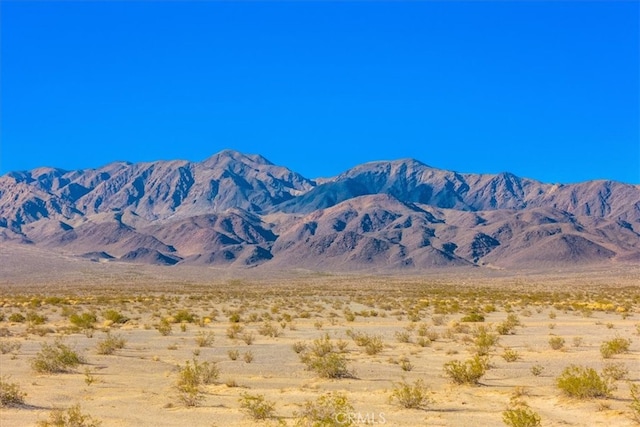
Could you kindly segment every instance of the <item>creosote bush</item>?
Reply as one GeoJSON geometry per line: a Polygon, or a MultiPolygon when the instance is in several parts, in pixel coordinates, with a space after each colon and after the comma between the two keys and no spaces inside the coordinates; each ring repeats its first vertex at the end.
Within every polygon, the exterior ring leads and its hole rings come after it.
{"type": "Polygon", "coordinates": [[[263,420],[273,418],[275,418],[275,403],[265,399],[264,395],[252,395],[244,392],[239,400],[241,409],[254,420],[263,420]]]}
{"type": "Polygon", "coordinates": [[[295,414],[297,418],[295,426],[304,427],[310,426],[317,427],[334,427],[349,426],[353,425],[353,420],[349,416],[354,410],[353,406],[350,404],[346,395],[338,392],[324,393],[314,401],[306,401],[301,412],[295,414]]]}
{"type": "Polygon", "coordinates": [[[126,344],[126,340],[122,336],[118,335],[112,335],[108,332],[106,338],[102,341],[98,342],[97,347],[97,353],[103,355],[109,355],[114,354],[116,350],[124,348],[126,344]]]}
{"type": "Polygon", "coordinates": [[[632,412],[632,415],[636,422],[640,423],[640,385],[636,383],[630,383],[630,392],[631,402],[629,406],[632,412]]]}
{"type": "Polygon", "coordinates": [[[37,353],[35,358],[31,362],[31,366],[36,372],[43,373],[58,373],[69,372],[78,365],[84,363],[84,358],[75,351],[63,343],[62,339],[57,339],[53,344],[43,343],[41,346],[41,350],[37,353]]]}
{"type": "Polygon", "coordinates": [[[539,415],[525,404],[521,403],[520,404],[514,405],[503,411],[502,416],[504,424],[511,427],[536,427],[541,426],[541,419],[539,415]]]}
{"type": "Polygon", "coordinates": [[[609,397],[613,389],[607,378],[601,376],[592,368],[571,365],[563,370],[562,374],[556,379],[556,385],[565,395],[579,399],[598,398],[604,398],[609,397]]]}
{"type": "Polygon", "coordinates": [[[203,332],[205,331],[201,331],[196,334],[195,340],[196,344],[200,347],[210,347],[213,343],[215,339],[215,335],[213,331],[203,332]]]}
{"type": "Polygon", "coordinates": [[[395,385],[390,397],[390,401],[396,403],[405,408],[412,409],[424,409],[432,402],[428,395],[429,393],[428,389],[424,384],[422,379],[418,379],[412,384],[408,383],[404,381],[395,385]]]}
{"type": "Polygon", "coordinates": [[[184,366],[179,367],[178,378],[176,382],[176,388],[179,393],[179,398],[181,402],[187,406],[197,406],[203,397],[202,385],[211,384],[217,380],[219,375],[219,371],[215,362],[200,362],[194,358],[191,364],[188,360],[184,366]]]}
{"type": "Polygon", "coordinates": [[[336,351],[336,349],[328,334],[325,335],[315,340],[310,348],[299,353],[300,360],[305,364],[307,369],[316,372],[321,378],[348,378],[353,377],[353,373],[348,368],[347,360],[345,355],[336,351]]]}
{"type": "Polygon", "coordinates": [[[488,359],[477,354],[465,361],[452,361],[445,363],[444,367],[445,373],[455,384],[468,384],[473,385],[478,384],[479,380],[484,376],[488,367],[488,359]]]}
{"type": "Polygon", "coordinates": [[[631,343],[631,339],[626,339],[619,337],[617,337],[611,340],[603,342],[600,347],[600,352],[602,357],[606,359],[618,354],[620,354],[628,352],[631,343]]]}
{"type": "Polygon", "coordinates": [[[101,421],[95,420],[90,416],[81,412],[80,405],[75,405],[66,410],[60,409],[55,409],[51,411],[47,420],[38,422],[37,427],[97,427],[101,425],[101,421]]]}
{"type": "Polygon", "coordinates": [[[9,377],[3,376],[0,380],[0,406],[4,407],[17,406],[24,404],[24,399],[27,395],[20,388],[18,384],[9,382],[9,377]]]}

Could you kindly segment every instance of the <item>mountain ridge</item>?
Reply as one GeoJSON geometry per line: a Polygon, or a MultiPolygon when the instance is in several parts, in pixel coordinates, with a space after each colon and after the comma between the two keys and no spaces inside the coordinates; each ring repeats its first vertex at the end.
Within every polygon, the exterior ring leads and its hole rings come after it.
{"type": "Polygon", "coordinates": [[[176,160],[137,163],[113,162],[98,168],[68,171],[50,166],[0,175],[0,241],[34,245],[104,262],[137,262],[170,265],[186,264],[237,267],[309,268],[339,270],[428,268],[454,266],[495,266],[508,269],[521,266],[633,262],[640,259],[640,187],[608,180],[587,181],[575,184],[549,184],[504,172],[496,174],[462,173],[435,168],[414,159],[368,162],[349,169],[333,177],[311,179],[260,156],[225,149],[199,162],[176,160]]]}

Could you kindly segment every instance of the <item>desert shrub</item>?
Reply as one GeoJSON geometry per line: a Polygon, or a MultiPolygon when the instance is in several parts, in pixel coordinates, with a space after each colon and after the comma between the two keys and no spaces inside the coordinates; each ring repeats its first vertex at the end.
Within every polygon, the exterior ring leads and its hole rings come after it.
{"type": "Polygon", "coordinates": [[[491,350],[499,341],[499,337],[495,334],[491,332],[491,329],[481,325],[476,328],[473,332],[474,340],[475,351],[478,355],[483,356],[488,355],[491,350]]]}
{"type": "Polygon", "coordinates": [[[37,325],[41,325],[45,323],[47,321],[47,317],[42,315],[40,315],[34,311],[29,311],[31,312],[28,312],[25,319],[29,322],[29,324],[33,326],[37,325]]]}
{"type": "Polygon", "coordinates": [[[553,336],[548,341],[551,348],[555,350],[559,350],[563,349],[565,342],[564,338],[557,336],[553,336]]]}
{"type": "Polygon", "coordinates": [[[348,363],[346,358],[343,354],[331,352],[321,356],[312,356],[306,363],[308,369],[317,373],[321,378],[346,378],[353,377],[352,373],[348,368],[348,363]]]}
{"type": "Polygon", "coordinates": [[[497,325],[496,330],[500,335],[506,335],[513,334],[515,327],[520,326],[521,323],[516,314],[510,313],[512,314],[508,314],[507,318],[502,322],[497,325]]]}
{"type": "Polygon", "coordinates": [[[230,360],[235,361],[239,356],[239,351],[236,349],[229,349],[227,353],[230,360]]]}
{"type": "Polygon", "coordinates": [[[113,354],[116,350],[124,348],[126,344],[126,340],[120,335],[112,335],[108,332],[106,338],[97,344],[97,350],[98,354],[105,355],[109,355],[113,354]]]}
{"type": "Polygon", "coordinates": [[[520,354],[515,350],[508,348],[506,349],[505,349],[502,355],[502,358],[507,362],[514,362],[520,359],[520,354]]]}
{"type": "Polygon", "coordinates": [[[196,334],[195,340],[196,344],[200,347],[209,347],[213,344],[215,337],[215,335],[213,331],[205,332],[201,331],[196,334]]]}
{"type": "Polygon", "coordinates": [[[307,349],[307,344],[303,342],[299,341],[296,341],[292,346],[293,349],[296,354],[300,354],[301,353],[307,349]]]}
{"type": "Polygon", "coordinates": [[[9,377],[5,376],[0,379],[0,406],[5,407],[14,406],[18,406],[24,404],[24,398],[26,397],[26,393],[23,392],[18,384],[9,382],[9,377]]]}
{"type": "Polygon", "coordinates": [[[243,331],[243,326],[238,323],[232,323],[232,325],[227,328],[226,333],[227,337],[231,339],[233,339],[237,338],[238,334],[243,331]]]}
{"type": "Polygon", "coordinates": [[[636,421],[636,422],[640,423],[640,386],[636,383],[630,383],[630,392],[631,402],[629,406],[632,411],[632,415],[636,421]]]}
{"type": "Polygon", "coordinates": [[[172,332],[172,326],[170,322],[166,319],[162,319],[160,323],[155,327],[162,336],[167,336],[171,334],[172,332]]]}
{"type": "Polygon", "coordinates": [[[193,323],[196,321],[197,317],[192,313],[187,310],[183,309],[184,310],[180,310],[173,316],[174,322],[175,323],[193,323]]]}
{"type": "Polygon", "coordinates": [[[536,427],[541,426],[541,417],[534,411],[525,405],[520,405],[508,408],[507,410],[503,411],[502,416],[504,424],[511,427],[536,427]]]}
{"type": "Polygon", "coordinates": [[[52,344],[43,343],[40,350],[31,362],[31,366],[36,372],[43,373],[58,373],[69,372],[78,365],[84,362],[84,358],[75,351],[66,345],[59,338],[52,344]]]}
{"type": "Polygon", "coordinates": [[[69,316],[69,321],[74,325],[82,329],[93,329],[94,325],[97,320],[95,313],[86,312],[80,314],[74,313],[69,316]]]}
{"type": "Polygon", "coordinates": [[[409,359],[405,357],[404,357],[400,359],[399,364],[402,370],[407,372],[412,370],[413,368],[413,366],[409,359]]]}
{"type": "Polygon", "coordinates": [[[17,323],[21,323],[25,322],[26,319],[24,315],[18,312],[14,313],[12,313],[8,318],[9,321],[12,322],[17,323]]]}
{"type": "Polygon", "coordinates": [[[484,322],[485,318],[483,314],[475,311],[470,313],[461,318],[461,322],[484,322]]]}
{"type": "Polygon", "coordinates": [[[121,313],[117,311],[112,309],[108,309],[103,313],[103,317],[107,320],[112,322],[115,324],[122,324],[126,323],[129,319],[121,314],[121,313]]]}
{"type": "Polygon", "coordinates": [[[353,425],[353,421],[348,415],[354,411],[353,406],[350,404],[346,395],[342,393],[333,392],[324,394],[319,397],[314,401],[306,401],[301,412],[295,414],[297,418],[296,426],[303,427],[334,427],[349,426],[353,425]]]}
{"type": "Polygon", "coordinates": [[[254,342],[255,338],[254,332],[248,331],[243,332],[243,333],[241,338],[244,343],[245,341],[245,344],[250,345],[254,342]]]}
{"type": "Polygon", "coordinates": [[[444,367],[445,373],[455,384],[469,384],[473,385],[478,384],[479,380],[484,376],[488,367],[488,363],[487,359],[476,354],[472,358],[465,361],[452,361],[445,363],[444,367]]]}
{"type": "Polygon", "coordinates": [[[562,374],[556,379],[556,385],[562,392],[568,396],[581,399],[592,398],[600,398],[607,397],[611,394],[612,388],[606,378],[602,377],[592,368],[583,367],[572,365],[563,370],[562,374]]]}
{"type": "Polygon", "coordinates": [[[176,388],[179,393],[179,398],[181,402],[187,406],[197,406],[203,397],[203,391],[201,386],[204,384],[212,384],[218,379],[219,371],[215,362],[199,362],[194,358],[191,364],[188,360],[184,366],[179,367],[178,376],[176,383],[176,388]]]}
{"type": "Polygon", "coordinates": [[[278,326],[268,321],[267,321],[262,324],[258,330],[258,332],[260,335],[272,337],[276,337],[281,336],[282,332],[278,327],[278,326]]]}
{"type": "Polygon", "coordinates": [[[530,370],[532,374],[533,375],[537,377],[541,375],[543,373],[544,369],[545,368],[541,365],[538,364],[531,366],[530,370]]]}
{"type": "Polygon", "coordinates": [[[21,344],[19,341],[7,340],[5,341],[0,341],[0,353],[2,354],[6,354],[10,352],[19,350],[21,348],[21,344]]]}
{"type": "Polygon", "coordinates": [[[275,418],[275,403],[265,399],[264,395],[252,395],[244,392],[239,400],[241,409],[254,420],[263,420],[273,418],[275,418]]]}
{"type": "Polygon", "coordinates": [[[379,336],[372,336],[365,346],[365,352],[369,355],[375,355],[379,353],[383,350],[384,346],[382,338],[379,336]]]}
{"type": "Polygon", "coordinates": [[[628,368],[622,363],[608,363],[603,367],[602,372],[602,376],[603,376],[611,381],[618,381],[626,378],[629,372],[628,368]]]}
{"type": "Polygon", "coordinates": [[[626,339],[619,337],[617,337],[611,340],[603,342],[600,347],[600,353],[603,358],[610,358],[615,355],[624,353],[628,352],[631,343],[631,339],[626,339]]]}
{"type": "Polygon", "coordinates": [[[404,408],[413,409],[424,409],[432,402],[428,395],[429,393],[428,388],[424,384],[422,379],[418,379],[412,385],[404,381],[395,385],[395,386],[391,393],[390,400],[391,402],[395,402],[404,408]]]}
{"type": "Polygon", "coordinates": [[[397,331],[396,333],[395,331],[395,336],[398,342],[403,343],[410,343],[411,341],[411,336],[410,332],[406,331],[397,331]]]}
{"type": "Polygon", "coordinates": [[[254,359],[254,354],[250,351],[248,351],[243,354],[243,359],[245,363],[251,363],[254,359]]]}
{"type": "Polygon", "coordinates": [[[101,421],[93,419],[91,416],[81,413],[80,405],[76,405],[65,410],[59,409],[55,409],[50,412],[47,420],[38,422],[37,427],[97,427],[101,425],[101,421]]]}

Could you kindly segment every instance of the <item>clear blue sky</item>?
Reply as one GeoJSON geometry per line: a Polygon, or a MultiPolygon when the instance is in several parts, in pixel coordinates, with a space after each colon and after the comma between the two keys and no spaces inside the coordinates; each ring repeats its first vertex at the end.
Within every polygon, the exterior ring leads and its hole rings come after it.
{"type": "Polygon", "coordinates": [[[333,175],[364,161],[413,157],[435,167],[467,172],[508,172],[549,182],[573,182],[591,179],[613,179],[640,185],[639,66],[639,3],[635,1],[460,2],[276,1],[215,2],[127,1],[1,1],[1,87],[2,115],[0,173],[47,165],[69,169],[95,167],[117,160],[144,161],[175,158],[199,161],[224,148],[259,154],[312,178],[333,175]]]}

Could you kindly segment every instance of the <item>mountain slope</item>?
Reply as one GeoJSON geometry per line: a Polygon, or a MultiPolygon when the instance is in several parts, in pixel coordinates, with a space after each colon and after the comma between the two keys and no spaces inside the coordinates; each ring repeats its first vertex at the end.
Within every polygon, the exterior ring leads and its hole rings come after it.
{"type": "Polygon", "coordinates": [[[460,173],[433,168],[413,159],[374,162],[356,166],[335,177],[314,181],[261,157],[225,150],[199,163],[179,160],[132,164],[118,161],[96,169],[69,171],[47,167],[0,176],[0,242],[29,244],[94,260],[161,264],[217,265],[230,267],[303,268],[333,270],[430,268],[456,266],[486,266],[511,268],[640,261],[640,187],[611,181],[593,181],[568,185],[551,185],[505,173],[491,175],[460,173]]]}

